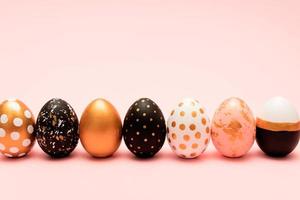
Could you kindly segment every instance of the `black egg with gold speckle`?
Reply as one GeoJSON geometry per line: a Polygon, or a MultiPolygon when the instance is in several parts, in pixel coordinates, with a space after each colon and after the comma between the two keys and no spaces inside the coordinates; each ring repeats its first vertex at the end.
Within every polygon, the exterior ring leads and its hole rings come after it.
{"type": "Polygon", "coordinates": [[[164,143],[166,135],[166,126],[164,117],[160,109],[157,104],[148,98],[141,98],[134,103],[129,109],[125,117],[122,132],[124,139],[126,145],[130,151],[138,157],[145,158],[151,157],[155,155],[162,147],[164,143]]]}
{"type": "Polygon", "coordinates": [[[37,118],[36,127],[36,135],[37,141],[39,145],[45,153],[49,154],[50,156],[58,158],[67,156],[74,150],[78,143],[79,137],[79,124],[78,119],[74,110],[68,103],[61,99],[54,98],[47,102],[42,108],[37,118]]]}

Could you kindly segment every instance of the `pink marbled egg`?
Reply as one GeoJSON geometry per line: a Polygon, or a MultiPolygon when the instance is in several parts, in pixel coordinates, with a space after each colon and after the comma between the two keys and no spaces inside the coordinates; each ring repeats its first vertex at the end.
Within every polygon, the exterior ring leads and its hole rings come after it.
{"type": "Polygon", "coordinates": [[[244,155],[249,151],[253,144],[255,139],[256,127],[255,119],[250,109],[246,103],[242,100],[238,98],[229,98],[222,103],[216,111],[212,121],[212,140],[214,145],[218,151],[222,154],[227,157],[240,157],[244,155]]]}

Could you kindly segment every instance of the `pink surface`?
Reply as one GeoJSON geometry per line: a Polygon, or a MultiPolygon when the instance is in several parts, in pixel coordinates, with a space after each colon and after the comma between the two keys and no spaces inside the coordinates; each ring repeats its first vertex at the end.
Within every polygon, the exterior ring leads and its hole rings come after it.
{"type": "MultiPolygon", "coordinates": [[[[138,98],[146,96],[157,102],[167,117],[179,100],[188,96],[198,99],[207,109],[211,118],[214,111],[222,101],[231,96],[242,97],[255,114],[266,100],[275,95],[282,95],[300,108],[299,82],[300,64],[300,1],[268,1],[264,0],[250,1],[220,1],[173,0],[157,1],[128,0],[114,1],[94,0],[76,1],[66,0],[2,1],[0,3],[0,61],[1,85],[0,100],[15,96],[25,102],[32,110],[36,116],[44,103],[52,97],[60,97],[68,101],[80,115],[87,104],[97,97],[104,97],[111,101],[123,117],[131,103],[138,98]]],[[[240,159],[226,159],[219,155],[210,143],[207,151],[197,159],[187,161],[177,158],[166,142],[163,149],[153,160],[138,160],[131,156],[123,144],[115,156],[104,160],[91,159],[80,145],[71,157],[61,160],[51,160],[35,145],[33,152],[25,158],[16,160],[0,158],[0,183],[1,199],[146,199],[282,199],[299,199],[300,161],[300,147],[289,157],[282,159],[272,159],[264,156],[255,144],[247,156],[240,159]]]]}
{"type": "Polygon", "coordinates": [[[256,131],[256,122],[252,112],[248,106],[244,101],[239,98],[229,98],[223,102],[216,111],[213,117],[211,125],[212,141],[217,150],[224,156],[232,158],[236,157],[237,158],[242,156],[249,152],[254,143],[256,131]]]}

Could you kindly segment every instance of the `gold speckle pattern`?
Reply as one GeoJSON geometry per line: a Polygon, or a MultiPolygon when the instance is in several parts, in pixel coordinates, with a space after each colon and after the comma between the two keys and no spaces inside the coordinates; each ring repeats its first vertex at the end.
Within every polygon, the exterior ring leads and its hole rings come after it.
{"type": "Polygon", "coordinates": [[[79,137],[79,130],[78,132],[79,124],[78,119],[76,114],[73,108],[66,101],[57,98],[53,98],[46,103],[41,109],[37,118],[36,127],[36,136],[37,142],[43,151],[53,158],[59,158],[68,156],[76,147],[78,143],[79,137]]]}
{"type": "Polygon", "coordinates": [[[244,101],[238,98],[229,98],[222,103],[217,110],[212,121],[212,139],[213,143],[218,151],[222,154],[227,157],[240,157],[246,154],[250,149],[253,145],[256,131],[255,119],[250,109],[244,101]]]}

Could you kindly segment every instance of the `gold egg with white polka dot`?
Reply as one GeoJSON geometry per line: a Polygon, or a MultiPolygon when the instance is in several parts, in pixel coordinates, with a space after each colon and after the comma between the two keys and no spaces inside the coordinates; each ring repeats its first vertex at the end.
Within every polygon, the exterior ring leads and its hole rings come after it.
{"type": "Polygon", "coordinates": [[[35,141],[35,134],[34,129],[35,123],[34,118],[32,113],[29,109],[24,103],[19,100],[14,99],[6,100],[0,104],[0,151],[3,155],[7,157],[14,158],[22,157],[29,153],[33,146],[35,141]]]}

